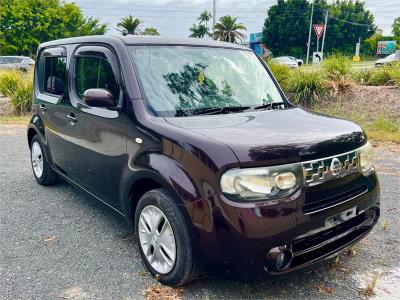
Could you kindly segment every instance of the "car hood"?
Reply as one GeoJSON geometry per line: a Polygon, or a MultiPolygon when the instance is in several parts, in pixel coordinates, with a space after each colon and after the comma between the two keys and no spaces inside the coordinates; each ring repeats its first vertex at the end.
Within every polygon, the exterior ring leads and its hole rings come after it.
{"type": "Polygon", "coordinates": [[[166,118],[167,122],[174,125],[197,133],[225,144],[235,153],[241,165],[245,166],[258,165],[272,165],[316,159],[350,151],[363,145],[366,139],[365,135],[361,128],[352,122],[294,107],[282,110],[273,110],[254,112],[246,112],[230,114],[170,118],[166,118]]]}

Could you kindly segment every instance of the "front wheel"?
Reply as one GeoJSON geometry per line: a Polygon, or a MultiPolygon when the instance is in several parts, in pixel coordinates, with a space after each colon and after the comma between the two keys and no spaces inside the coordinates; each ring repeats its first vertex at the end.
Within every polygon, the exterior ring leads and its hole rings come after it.
{"type": "Polygon", "coordinates": [[[144,194],[139,201],[135,215],[135,232],[140,251],[142,258],[152,275],[159,279],[162,283],[173,286],[180,286],[195,278],[197,274],[197,262],[193,254],[193,247],[189,227],[185,217],[172,197],[163,189],[155,189],[144,194]]]}

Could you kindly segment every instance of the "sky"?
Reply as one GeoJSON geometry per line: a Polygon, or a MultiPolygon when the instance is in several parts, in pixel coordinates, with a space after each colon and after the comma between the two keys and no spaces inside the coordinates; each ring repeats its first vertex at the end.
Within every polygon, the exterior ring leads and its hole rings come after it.
{"type": "MultiPolygon", "coordinates": [[[[157,28],[161,35],[171,37],[186,37],[190,34],[189,29],[193,23],[197,23],[196,19],[202,10],[206,9],[212,12],[212,0],[111,0],[75,0],[74,2],[81,6],[85,15],[99,18],[101,22],[110,24],[109,34],[117,34],[116,27],[121,18],[130,14],[144,21],[143,29],[146,27],[153,27],[157,28]]],[[[272,5],[276,4],[277,0],[216,0],[217,18],[223,15],[228,14],[233,15],[238,17],[238,21],[244,23],[247,27],[247,34],[261,31],[262,29],[267,9],[272,5]]],[[[390,35],[394,18],[400,16],[400,0],[365,0],[365,7],[373,13],[377,26],[382,29],[385,35],[390,35]]]]}

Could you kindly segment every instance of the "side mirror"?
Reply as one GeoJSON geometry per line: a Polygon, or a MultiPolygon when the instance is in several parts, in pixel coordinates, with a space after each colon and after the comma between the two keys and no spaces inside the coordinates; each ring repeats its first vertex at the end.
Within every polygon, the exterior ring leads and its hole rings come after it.
{"type": "Polygon", "coordinates": [[[92,89],[88,89],[84,92],[84,96],[83,99],[86,104],[92,107],[102,107],[106,108],[115,107],[116,105],[114,97],[111,92],[105,89],[98,88],[94,88],[92,89]]]}

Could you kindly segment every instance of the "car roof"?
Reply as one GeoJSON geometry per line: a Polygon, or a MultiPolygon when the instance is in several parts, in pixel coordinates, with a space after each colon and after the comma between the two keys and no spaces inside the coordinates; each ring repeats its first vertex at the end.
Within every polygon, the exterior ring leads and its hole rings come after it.
{"type": "Polygon", "coordinates": [[[5,58],[23,58],[24,59],[29,58],[31,57],[23,56],[12,56],[6,55],[8,56],[0,56],[0,57],[5,58]]]}
{"type": "Polygon", "coordinates": [[[118,40],[126,45],[169,45],[174,46],[178,45],[197,46],[213,47],[230,48],[246,50],[252,50],[242,45],[236,44],[217,41],[204,39],[188,38],[170,38],[158,36],[134,35],[119,36],[105,35],[99,35],[95,36],[91,36],[77,37],[57,40],[44,43],[40,45],[40,48],[51,46],[58,46],[66,44],[95,43],[116,43],[118,40]]]}

